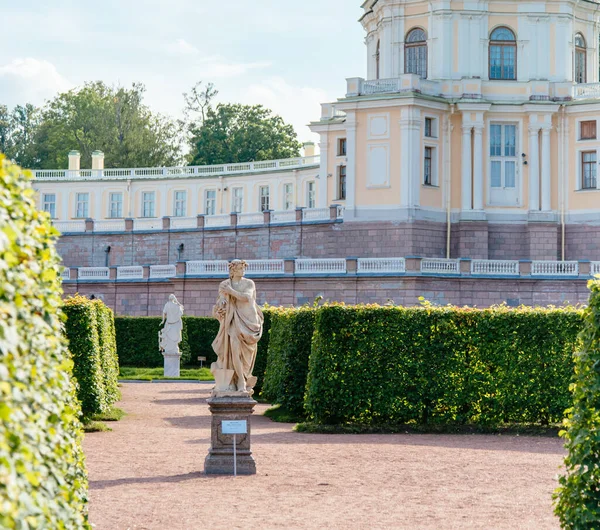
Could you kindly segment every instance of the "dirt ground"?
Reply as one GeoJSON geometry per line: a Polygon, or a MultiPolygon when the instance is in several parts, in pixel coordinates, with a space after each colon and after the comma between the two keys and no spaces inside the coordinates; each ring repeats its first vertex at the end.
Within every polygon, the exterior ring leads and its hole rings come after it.
{"type": "Polygon", "coordinates": [[[258,474],[250,477],[212,477],[203,475],[203,463],[210,444],[210,418],[206,402],[212,385],[175,383],[129,384],[122,385],[123,399],[120,405],[128,414],[122,421],[110,424],[113,432],[87,434],[84,443],[90,482],[90,519],[97,530],[156,529],[166,530],[191,529],[353,528],[362,529],[397,528],[467,529],[558,528],[558,520],[553,516],[551,497],[564,453],[561,439],[511,436],[457,435],[322,435],[294,433],[291,424],[275,424],[261,414],[267,407],[259,404],[252,420],[252,447],[258,474]]]}

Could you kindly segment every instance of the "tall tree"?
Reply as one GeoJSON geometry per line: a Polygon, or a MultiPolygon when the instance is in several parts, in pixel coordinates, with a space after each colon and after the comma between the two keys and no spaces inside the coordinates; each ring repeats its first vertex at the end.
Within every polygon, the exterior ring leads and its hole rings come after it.
{"type": "Polygon", "coordinates": [[[172,120],[152,112],[143,102],[145,87],[137,82],[129,88],[109,86],[102,82],[87,83],[84,87],[60,94],[48,103],[43,112],[41,124],[36,133],[35,141],[38,168],[66,168],[68,151],[78,149],[82,156],[82,167],[91,167],[91,153],[98,149],[105,153],[106,167],[135,167],[175,165],[181,159],[176,125],[172,120]]]}
{"type": "Polygon", "coordinates": [[[294,157],[299,156],[301,145],[298,141],[296,133],[292,125],[286,124],[280,116],[273,115],[272,111],[260,105],[220,104],[215,109],[209,108],[205,119],[197,129],[193,131],[191,163],[197,165],[244,162],[294,157]]]}

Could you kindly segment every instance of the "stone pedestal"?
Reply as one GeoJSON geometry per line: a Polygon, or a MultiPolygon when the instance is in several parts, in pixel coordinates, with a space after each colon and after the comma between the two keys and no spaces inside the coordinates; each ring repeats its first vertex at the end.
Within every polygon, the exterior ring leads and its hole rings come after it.
{"type": "Polygon", "coordinates": [[[180,377],[180,364],[181,354],[163,354],[164,360],[164,377],[180,377]]]}
{"type": "Polygon", "coordinates": [[[208,400],[209,408],[212,414],[211,435],[211,447],[205,461],[205,473],[209,475],[233,475],[234,471],[233,450],[233,435],[224,435],[221,426],[223,420],[247,420],[248,434],[236,434],[237,471],[238,475],[249,475],[256,474],[256,465],[250,449],[251,427],[250,417],[256,403],[246,392],[215,392],[212,397],[208,400]]]}

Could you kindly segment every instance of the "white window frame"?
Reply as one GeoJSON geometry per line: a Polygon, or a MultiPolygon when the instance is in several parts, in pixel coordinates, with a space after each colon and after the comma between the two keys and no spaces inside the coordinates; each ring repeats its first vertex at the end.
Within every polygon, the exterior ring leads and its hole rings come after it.
{"type": "Polygon", "coordinates": [[[232,187],[232,191],[231,195],[232,201],[232,206],[231,213],[242,213],[243,211],[244,198],[243,187],[232,187]],[[239,195],[236,195],[236,192],[239,192],[239,195]]]}
{"type": "Polygon", "coordinates": [[[340,201],[346,200],[347,194],[347,164],[341,164],[336,167],[335,194],[335,200],[340,201]],[[340,187],[341,179],[341,168],[344,167],[346,172],[345,177],[345,184],[344,197],[341,196],[341,185],[340,187]]]}
{"type": "Polygon", "coordinates": [[[487,141],[483,147],[487,170],[486,187],[486,205],[495,207],[518,208],[523,207],[524,201],[523,191],[524,181],[521,152],[523,152],[522,144],[523,124],[522,120],[495,118],[486,120],[486,135],[487,141]],[[497,157],[490,156],[491,138],[491,125],[515,125],[516,129],[515,138],[516,136],[515,154],[514,158],[516,162],[515,169],[515,175],[516,183],[515,190],[518,201],[513,204],[504,204],[492,203],[492,159],[497,157]]]}
{"type": "Polygon", "coordinates": [[[439,121],[437,117],[430,115],[425,115],[423,122],[423,137],[427,139],[439,139],[439,121]],[[431,120],[431,135],[429,136],[426,135],[426,120],[431,120]]]}
{"type": "Polygon", "coordinates": [[[314,180],[306,181],[306,204],[307,208],[312,209],[316,208],[316,184],[314,180]]]}
{"type": "Polygon", "coordinates": [[[113,219],[123,218],[123,192],[109,192],[108,214],[108,218],[113,219]],[[119,205],[118,211],[113,216],[113,205],[119,205]],[[116,196],[120,196],[120,200],[115,201],[114,198],[116,196]]]}
{"type": "Polygon", "coordinates": [[[345,136],[340,136],[336,137],[336,148],[335,146],[336,152],[336,156],[339,157],[347,157],[347,137],[345,136]],[[343,141],[345,142],[345,147],[346,153],[341,154],[340,149],[342,140],[343,141]]]}
{"type": "Polygon", "coordinates": [[[187,190],[174,190],[173,195],[173,217],[186,217],[187,213],[187,190]],[[178,194],[183,194],[183,197],[178,198],[178,194]]]}
{"type": "Polygon", "coordinates": [[[294,183],[283,183],[283,209],[287,211],[294,209],[294,183]]]}
{"type": "Polygon", "coordinates": [[[575,190],[583,192],[592,192],[600,190],[600,172],[598,167],[600,151],[598,148],[589,148],[583,147],[580,149],[576,150],[577,162],[577,178],[575,190]],[[582,153],[594,151],[596,152],[596,188],[583,188],[583,166],[582,153]]]}
{"type": "Polygon", "coordinates": [[[430,143],[425,143],[423,151],[423,156],[422,158],[423,162],[422,185],[429,188],[432,187],[439,187],[438,174],[438,161],[439,157],[438,152],[438,146],[434,144],[430,143]],[[428,184],[425,183],[425,156],[426,148],[431,148],[431,182],[428,184]]]}
{"type": "Polygon", "coordinates": [[[270,210],[270,185],[260,185],[258,191],[258,196],[259,200],[258,207],[258,212],[262,212],[270,210]],[[267,190],[266,194],[262,192],[266,189],[267,190]]]}
{"type": "Polygon", "coordinates": [[[204,211],[205,215],[211,216],[212,215],[216,215],[216,205],[217,193],[216,189],[207,189],[204,193],[204,211]],[[212,197],[209,197],[209,193],[214,194],[212,197]]]}
{"type": "Polygon", "coordinates": [[[156,191],[142,191],[141,212],[141,218],[156,218],[156,191]]]}
{"type": "Polygon", "coordinates": [[[42,193],[42,207],[43,211],[48,212],[52,219],[56,219],[56,193],[42,193]],[[53,200],[48,200],[48,197],[53,197],[53,200]]]}
{"type": "Polygon", "coordinates": [[[89,192],[76,192],[75,197],[75,218],[81,219],[85,219],[89,218],[89,212],[90,196],[89,192]]]}

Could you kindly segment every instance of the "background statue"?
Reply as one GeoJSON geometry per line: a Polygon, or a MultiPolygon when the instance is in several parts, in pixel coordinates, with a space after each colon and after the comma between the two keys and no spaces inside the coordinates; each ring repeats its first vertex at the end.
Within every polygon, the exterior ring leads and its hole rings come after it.
{"type": "Polygon", "coordinates": [[[257,351],[257,344],[261,337],[264,318],[261,310],[256,302],[255,282],[244,277],[244,273],[247,266],[246,262],[241,260],[233,260],[229,265],[229,279],[222,282],[219,287],[219,296],[216,304],[213,309],[213,315],[219,320],[220,326],[218,334],[212,345],[219,359],[210,367],[215,377],[217,390],[234,390],[251,393],[257,378],[252,375],[257,351]],[[222,374],[226,374],[225,380],[222,374]]]}
{"type": "Polygon", "coordinates": [[[182,327],[183,329],[182,317],[184,310],[183,306],[178,301],[174,294],[171,294],[168,301],[163,308],[163,317],[161,323],[165,325],[159,332],[159,346],[160,350],[163,355],[180,355],[179,344],[182,339],[182,327]]]}

